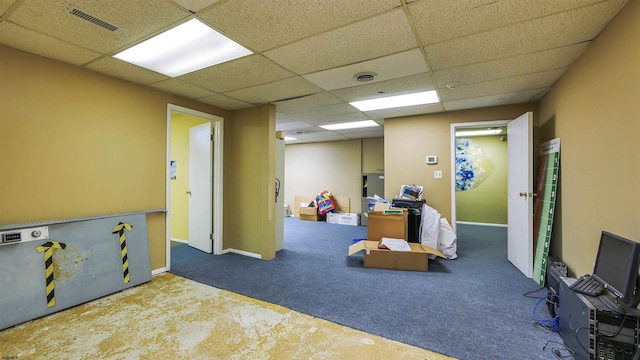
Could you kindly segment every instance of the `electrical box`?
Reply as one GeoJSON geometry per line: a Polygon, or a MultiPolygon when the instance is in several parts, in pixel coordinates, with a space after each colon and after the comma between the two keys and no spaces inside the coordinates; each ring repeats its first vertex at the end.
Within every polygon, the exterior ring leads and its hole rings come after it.
{"type": "Polygon", "coordinates": [[[11,244],[27,242],[28,241],[45,240],[49,238],[49,230],[48,226],[43,226],[32,228],[20,229],[5,231],[0,232],[0,245],[4,245],[11,244]]]}
{"type": "Polygon", "coordinates": [[[438,163],[438,157],[434,155],[428,155],[430,156],[426,156],[426,164],[433,165],[438,163]]]}

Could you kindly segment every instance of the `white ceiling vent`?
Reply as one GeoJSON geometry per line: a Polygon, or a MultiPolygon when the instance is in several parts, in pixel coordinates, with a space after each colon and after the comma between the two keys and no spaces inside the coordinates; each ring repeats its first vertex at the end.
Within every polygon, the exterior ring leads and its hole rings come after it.
{"type": "Polygon", "coordinates": [[[110,31],[114,31],[118,29],[118,26],[116,26],[98,18],[83,11],[73,6],[69,8],[71,14],[80,18],[84,20],[94,24],[110,31]]]}
{"type": "Polygon", "coordinates": [[[357,81],[362,82],[366,82],[374,80],[377,75],[376,73],[372,72],[362,72],[354,75],[353,78],[357,81]]]}

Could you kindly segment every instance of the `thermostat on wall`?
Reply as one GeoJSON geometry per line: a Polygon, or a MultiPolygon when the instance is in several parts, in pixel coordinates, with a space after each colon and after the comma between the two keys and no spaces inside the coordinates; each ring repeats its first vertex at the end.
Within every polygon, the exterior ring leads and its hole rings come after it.
{"type": "Polygon", "coordinates": [[[432,156],[426,156],[426,164],[433,165],[438,163],[438,157],[436,156],[430,155],[432,156]]]}

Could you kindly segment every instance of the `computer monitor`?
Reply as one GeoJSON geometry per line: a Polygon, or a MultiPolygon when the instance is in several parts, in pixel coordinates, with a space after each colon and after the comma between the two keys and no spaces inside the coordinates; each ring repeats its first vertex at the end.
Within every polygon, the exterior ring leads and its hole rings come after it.
{"type": "Polygon", "coordinates": [[[635,308],[638,304],[638,296],[634,293],[640,290],[635,288],[638,281],[638,272],[640,265],[640,244],[629,239],[604,231],[602,231],[593,273],[594,278],[625,305],[635,308]]]}

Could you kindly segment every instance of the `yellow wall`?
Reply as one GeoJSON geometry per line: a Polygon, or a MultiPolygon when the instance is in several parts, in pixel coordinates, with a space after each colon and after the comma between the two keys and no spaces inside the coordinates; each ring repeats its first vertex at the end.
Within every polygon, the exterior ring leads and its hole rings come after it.
{"type": "Polygon", "coordinates": [[[172,116],[171,125],[171,160],[175,160],[177,164],[177,174],[176,179],[170,181],[170,213],[171,238],[175,238],[183,240],[188,240],[188,210],[189,198],[187,192],[189,189],[189,148],[190,128],[209,121],[183,114],[176,114],[172,116]]]}
{"type": "Polygon", "coordinates": [[[285,145],[285,203],[290,205],[290,209],[294,209],[294,196],[315,196],[324,190],[328,190],[336,197],[348,197],[350,201],[350,212],[360,213],[361,191],[361,139],[338,141],[285,145]]]}
{"type": "Polygon", "coordinates": [[[494,224],[507,224],[507,176],[508,172],[507,145],[506,137],[501,141],[502,136],[483,136],[468,138],[482,151],[493,164],[493,171],[482,183],[475,188],[463,191],[456,191],[456,221],[476,222],[494,224]]]}
{"type": "Polygon", "coordinates": [[[275,109],[272,104],[235,111],[229,121],[225,122],[224,143],[225,164],[224,183],[224,209],[225,247],[246,251],[261,255],[263,259],[271,259],[275,257],[275,109]]]}
{"type": "Polygon", "coordinates": [[[424,186],[423,198],[426,198],[428,204],[440,212],[442,216],[451,219],[451,155],[450,124],[457,123],[513,119],[529,111],[534,111],[534,118],[537,111],[537,103],[521,104],[433,114],[422,115],[385,120],[385,194],[388,199],[393,194],[397,194],[403,184],[415,184],[424,186]],[[438,165],[427,165],[424,158],[428,155],[438,155],[438,165]],[[434,170],[440,170],[444,173],[442,179],[434,179],[434,170]]]}
{"type": "Polygon", "coordinates": [[[552,238],[552,254],[560,257],[576,275],[591,273],[601,231],[606,230],[640,242],[640,195],[636,192],[640,181],[640,153],[637,142],[640,131],[640,71],[637,63],[640,58],[640,43],[637,38],[640,33],[640,1],[632,0],[622,9],[618,15],[541,101],[539,119],[544,141],[558,136],[561,140],[560,181],[559,199],[552,238]]]}
{"type": "Polygon", "coordinates": [[[362,139],[362,173],[384,173],[384,137],[378,138],[366,138],[362,139]]]}
{"type": "MultiPolygon", "coordinates": [[[[263,109],[239,111],[238,115],[218,108],[111,77],[0,45],[0,70],[3,76],[0,91],[0,164],[2,168],[0,179],[0,221],[3,225],[144,210],[166,208],[166,162],[167,104],[171,103],[225,118],[225,153],[224,174],[229,184],[244,175],[239,164],[255,164],[262,169],[241,180],[244,189],[273,188],[274,177],[263,169],[274,166],[267,161],[274,147],[267,139],[267,124],[262,119],[275,117],[263,109]],[[251,133],[255,123],[265,128],[258,133],[251,133]],[[233,144],[246,144],[249,151],[233,144]]],[[[225,223],[225,248],[227,236],[237,249],[244,250],[233,236],[247,227],[246,219],[252,220],[251,224],[260,224],[260,230],[268,230],[267,222],[273,223],[273,206],[269,207],[267,201],[251,202],[249,198],[242,198],[244,210],[227,204],[233,203],[233,192],[225,192],[225,220],[238,216],[246,221],[225,223]]],[[[152,270],[165,267],[166,231],[164,213],[148,215],[148,230],[152,270]]],[[[253,240],[268,250],[273,239],[258,236],[253,240]]]]}

